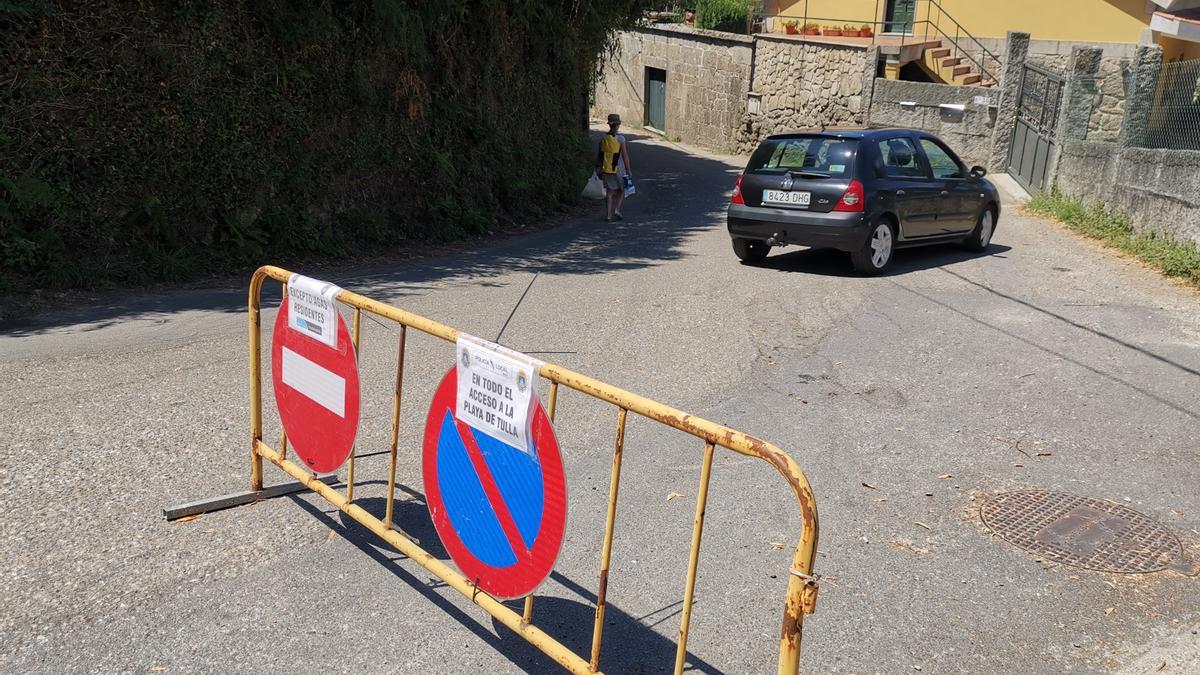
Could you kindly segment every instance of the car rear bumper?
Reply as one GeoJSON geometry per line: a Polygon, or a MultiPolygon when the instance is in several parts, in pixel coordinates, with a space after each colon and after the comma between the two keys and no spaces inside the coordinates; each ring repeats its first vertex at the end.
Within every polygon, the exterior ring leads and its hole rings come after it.
{"type": "Polygon", "coordinates": [[[789,209],[735,205],[729,207],[727,222],[729,234],[733,237],[764,241],[773,237],[779,244],[791,244],[814,247],[825,247],[848,251],[858,251],[864,244],[868,235],[868,220],[865,214],[841,212],[819,213],[789,209]]]}

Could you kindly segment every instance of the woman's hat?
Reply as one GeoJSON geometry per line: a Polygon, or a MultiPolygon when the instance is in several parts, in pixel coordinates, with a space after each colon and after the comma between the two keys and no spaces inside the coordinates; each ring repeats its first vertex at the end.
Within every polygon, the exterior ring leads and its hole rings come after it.
{"type": "Polygon", "coordinates": [[[609,125],[621,125],[621,120],[619,114],[608,114],[607,120],[609,125]]]}

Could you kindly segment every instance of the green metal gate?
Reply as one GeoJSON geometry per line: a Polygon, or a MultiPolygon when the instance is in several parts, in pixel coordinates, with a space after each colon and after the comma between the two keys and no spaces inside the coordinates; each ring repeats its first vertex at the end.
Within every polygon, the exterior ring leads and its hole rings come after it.
{"type": "Polygon", "coordinates": [[[660,132],[666,133],[665,116],[666,84],[666,71],[661,69],[646,67],[646,79],[645,116],[647,125],[660,132]]]}
{"type": "Polygon", "coordinates": [[[1036,193],[1045,189],[1049,181],[1050,164],[1056,142],[1055,134],[1063,93],[1063,79],[1054,73],[1027,63],[1023,71],[1013,135],[1008,161],[1008,173],[1029,192],[1036,193]]]}

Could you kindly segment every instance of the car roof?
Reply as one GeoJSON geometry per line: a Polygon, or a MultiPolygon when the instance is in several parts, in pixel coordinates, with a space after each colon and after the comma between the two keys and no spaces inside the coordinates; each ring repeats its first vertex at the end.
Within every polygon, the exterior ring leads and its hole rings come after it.
{"type": "Polygon", "coordinates": [[[819,136],[824,137],[848,139],[872,139],[904,134],[931,135],[923,131],[903,128],[878,128],[846,127],[844,128],[821,128],[801,129],[789,132],[772,135],[763,140],[776,140],[793,138],[819,136]]]}

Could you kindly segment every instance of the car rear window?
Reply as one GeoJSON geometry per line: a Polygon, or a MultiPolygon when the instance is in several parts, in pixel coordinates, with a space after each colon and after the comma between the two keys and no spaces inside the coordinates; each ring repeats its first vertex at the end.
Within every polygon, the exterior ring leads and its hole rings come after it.
{"type": "Polygon", "coordinates": [[[787,171],[802,171],[839,176],[851,172],[858,145],[858,140],[820,136],[805,136],[782,139],[768,139],[761,144],[751,157],[746,171],[757,173],[781,173],[787,171]]]}

